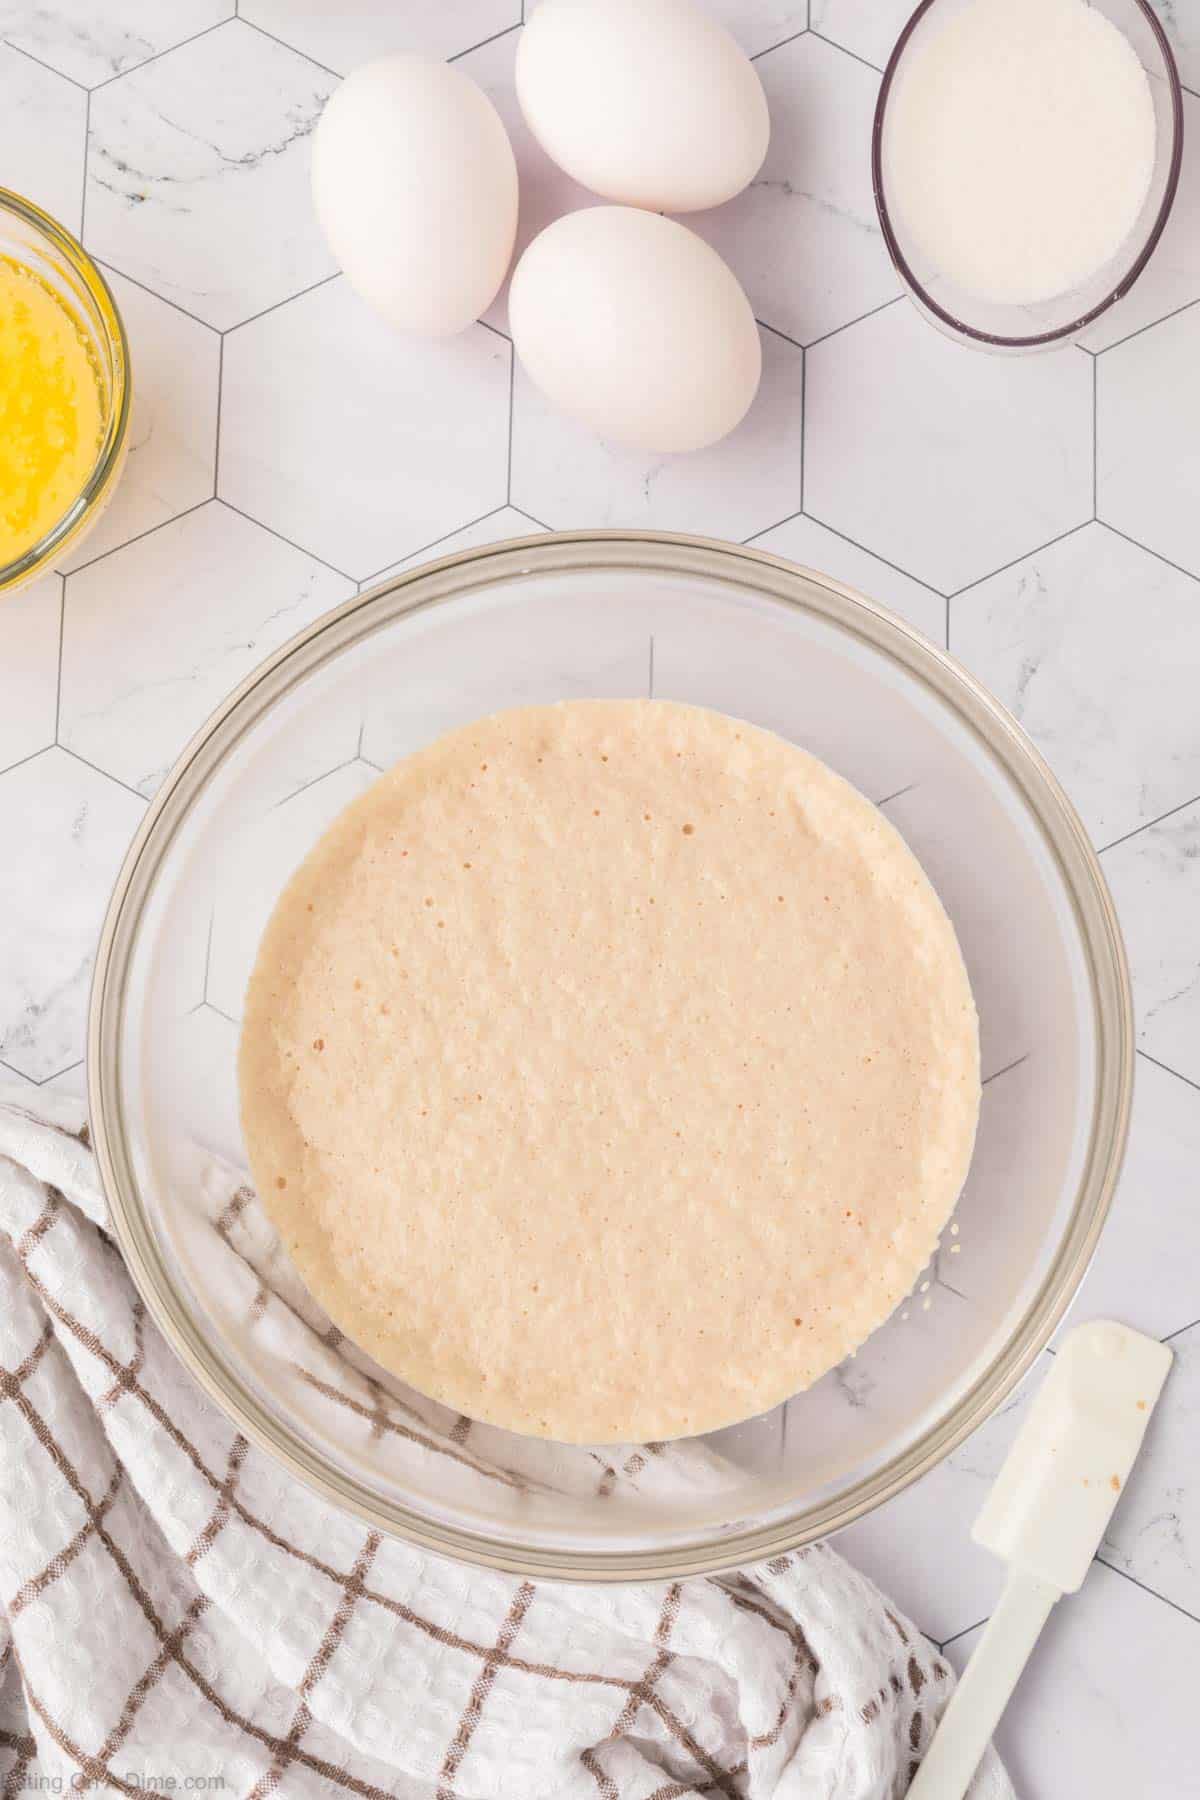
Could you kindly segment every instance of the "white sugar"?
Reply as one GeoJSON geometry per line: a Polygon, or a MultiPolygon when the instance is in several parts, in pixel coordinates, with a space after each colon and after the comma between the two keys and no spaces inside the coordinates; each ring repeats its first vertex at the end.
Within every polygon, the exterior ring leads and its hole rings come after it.
{"type": "Polygon", "coordinates": [[[1148,78],[1130,42],[1100,11],[1080,0],[970,0],[944,23],[915,40],[901,65],[889,106],[884,152],[886,188],[900,220],[941,275],[977,297],[1025,305],[1071,291],[1103,268],[1130,234],[1146,198],[1154,165],[1156,124],[1148,78]]]}

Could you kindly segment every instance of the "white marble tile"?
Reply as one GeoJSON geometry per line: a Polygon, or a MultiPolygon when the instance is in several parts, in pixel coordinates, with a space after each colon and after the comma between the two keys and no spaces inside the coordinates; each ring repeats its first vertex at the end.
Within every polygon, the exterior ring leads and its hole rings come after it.
{"type": "Polygon", "coordinates": [[[688,220],[727,260],[744,285],[759,319],[805,344],[870,311],[898,293],[899,284],[883,244],[871,191],[868,143],[879,78],[861,62],[813,36],[804,35],[756,61],[771,110],[771,139],[765,163],[748,190],[726,205],[688,220]]]}
{"type": "Polygon", "coordinates": [[[1200,793],[1200,708],[1196,704],[1196,673],[1200,666],[1200,583],[1094,523],[961,594],[951,602],[950,648],[1018,718],[1066,786],[1096,843],[1108,843],[1200,793]]]}
{"type": "Polygon", "coordinates": [[[1131,289],[1083,335],[1080,341],[1092,350],[1102,350],[1200,297],[1200,100],[1185,93],[1183,159],[1177,193],[1164,233],[1145,270],[1131,289]]]}
{"type": "MultiPolygon", "coordinates": [[[[1200,1168],[1200,1091],[1178,1076],[1139,1055],[1128,1149],[1118,1190],[1095,1257],[1070,1313],[1069,1323],[1110,1316],[1161,1339],[1200,1318],[1200,1208],[1196,1205],[1197,1173],[1200,1168]]],[[[1200,1456],[1198,1452],[1197,1497],[1200,1502],[1200,1456]]]]}
{"type": "Polygon", "coordinates": [[[210,502],[67,578],[59,741],[145,795],[152,794],[186,740],[236,683],[272,650],[354,590],[352,584],[218,502],[210,502]]]}
{"type": "MultiPolygon", "coordinates": [[[[807,0],[705,0],[703,11],[719,20],[752,57],[804,30],[807,22],[807,0]]],[[[525,0],[524,13],[529,17],[541,0],[525,0]]]]}
{"type": "Polygon", "coordinates": [[[111,270],[108,277],[128,333],[133,374],[133,404],[129,430],[129,455],[116,490],[102,517],[63,568],[72,570],[212,496],[214,484],[220,340],[216,332],[111,270]]]}
{"type": "Polygon", "coordinates": [[[19,0],[11,0],[0,14],[0,26],[4,36],[79,83],[90,88],[144,62],[171,47],[233,15],[236,0],[169,0],[108,0],[102,5],[95,0],[37,0],[37,4],[22,5],[19,0]]]}
{"type": "Polygon", "coordinates": [[[0,166],[5,186],[25,196],[60,220],[70,231],[78,233],[83,193],[87,97],[80,88],[6,44],[0,44],[0,166]]]}
{"type": "Polygon", "coordinates": [[[1148,1427],[1144,1444],[1108,1529],[1100,1552],[1101,1558],[1190,1614],[1200,1624],[1200,1321],[1170,1341],[1175,1358],[1163,1396],[1148,1427]]]}
{"type": "MultiPolygon", "coordinates": [[[[516,98],[513,75],[519,32],[510,32],[460,58],[457,65],[482,87],[495,106],[509,135],[518,169],[520,198],[513,267],[529,242],[557,217],[582,207],[601,203],[597,196],[573,181],[545,154],[526,125],[516,98]]],[[[492,305],[483,316],[499,330],[508,330],[507,301],[508,284],[506,280],[492,305]]]]}
{"type": "Polygon", "coordinates": [[[1070,348],[1038,357],[1002,358],[964,348],[935,331],[903,300],[835,335],[808,353],[805,492],[806,511],[942,592],[951,592],[1028,553],[1092,516],[1092,362],[1085,353],[1070,348]]]}
{"type": "Polygon", "coordinates": [[[476,44],[519,23],[521,15],[521,0],[453,0],[452,4],[398,5],[396,0],[345,0],[333,7],[324,0],[241,0],[239,16],[343,75],[365,61],[393,52],[404,51],[442,59],[458,56],[476,44]]]}
{"type": "Polygon", "coordinates": [[[422,340],[390,330],[339,278],[225,337],[219,488],[221,496],[359,580],[506,501],[511,345],[479,324],[448,340],[422,340]]]}
{"type": "Polygon", "coordinates": [[[946,603],[940,595],[803,514],[752,539],[753,547],[780,555],[852,587],[868,599],[885,606],[939,645],[944,644],[946,603]]]}
{"type": "Polygon", "coordinates": [[[732,435],[715,447],[687,455],[653,456],[606,443],[553,408],[517,367],[515,382],[512,453],[512,502],[553,528],[592,526],[640,526],[743,539],[797,510],[801,489],[803,360],[802,351],[773,333],[763,332],[763,384],[745,420],[732,435]]]}
{"type": "Polygon", "coordinates": [[[29,587],[0,600],[0,681],[3,697],[0,706],[0,771],[53,743],[55,732],[62,597],[62,577],[53,574],[41,577],[29,587]]]}
{"type": "MultiPolygon", "coordinates": [[[[1196,1624],[1099,1563],[1092,1568],[1080,1592],[1057,1604],[996,1734],[996,1744],[1021,1800],[1193,1800],[1197,1790],[1191,1779],[1194,1672],[1198,1638],[1196,1624]]],[[[947,1655],[961,1673],[981,1634],[974,1631],[947,1648],[947,1655]]]]}
{"type": "Polygon", "coordinates": [[[1151,549],[1200,576],[1200,510],[1195,503],[1200,484],[1200,436],[1195,427],[1200,408],[1200,305],[1194,305],[1105,353],[1097,363],[1097,516],[1151,549]]]}
{"type": "Polygon", "coordinates": [[[899,33],[914,9],[915,0],[810,0],[810,21],[813,31],[837,43],[882,70],[886,63],[899,33]]]}
{"type": "Polygon", "coordinates": [[[1150,0],[1161,21],[1174,53],[1182,82],[1194,92],[1200,92],[1200,16],[1191,0],[1150,0]]]}
{"type": "Polygon", "coordinates": [[[1003,1583],[1003,1564],[972,1541],[969,1532],[1012,1442],[1033,1392],[1050,1367],[1050,1358],[1044,1355],[1024,1386],[993,1417],[933,1471],[896,1498],[839,1534],[835,1546],[882,1587],[938,1643],[968,1629],[991,1612],[1003,1583]]]}
{"type": "Polygon", "coordinates": [[[1200,805],[1183,809],[1106,852],[1101,860],[1117,906],[1130,959],[1138,1024],[1138,1042],[1145,1051],[1192,1081],[1200,1083],[1200,847],[1200,805]]]}
{"type": "Polygon", "coordinates": [[[0,1060],[35,1080],[46,1079],[82,1056],[89,979],[95,941],[118,866],[144,810],[143,801],[59,749],[52,749],[0,777],[0,839],[14,850],[0,859],[0,1060]]]}
{"type": "Polygon", "coordinates": [[[259,941],[280,892],[293,870],[343,809],[378,778],[377,770],[358,760],[312,783],[233,836],[222,850],[227,862],[219,892],[222,899],[214,915],[205,991],[207,1002],[234,1021],[240,1020],[246,983],[254,963],[259,941]]]}
{"type": "Polygon", "coordinates": [[[508,539],[540,534],[544,527],[515,508],[503,506],[458,531],[424,546],[418,552],[371,577],[371,583],[382,582],[399,573],[462,551],[496,543],[508,539]]]}
{"type": "Polygon", "coordinates": [[[234,20],[98,91],[92,101],[85,242],[98,256],[205,321],[224,329],[324,278],[336,268],[316,222],[310,199],[310,136],[335,79],[300,55],[234,20]]]}

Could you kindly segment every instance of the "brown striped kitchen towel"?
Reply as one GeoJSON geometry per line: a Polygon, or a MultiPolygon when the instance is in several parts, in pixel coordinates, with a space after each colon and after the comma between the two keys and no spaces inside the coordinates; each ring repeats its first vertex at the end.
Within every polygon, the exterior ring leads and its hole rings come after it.
{"type": "MultiPolygon", "coordinates": [[[[0,1098],[0,1794],[76,1792],[401,1796],[421,1800],[688,1800],[701,1795],[787,1800],[899,1800],[951,1689],[953,1676],[934,1648],[834,1551],[821,1546],[729,1578],[604,1589],[535,1584],[453,1565],[381,1537],[321,1502],[240,1437],[179,1364],[146,1316],[110,1238],[81,1105],[29,1089],[0,1098]]],[[[488,1468],[485,1445],[398,1411],[382,1388],[269,1276],[270,1254],[253,1198],[237,1188],[213,1196],[213,1224],[254,1321],[296,1335],[297,1365],[352,1429],[396,1439],[397,1454],[442,1458],[465,1478],[521,1482],[523,1471],[488,1468]]],[[[1007,1778],[990,1752],[971,1800],[1012,1800],[1007,1778]]],[[[670,1477],[670,1448],[661,1474],[630,1458],[599,1473],[600,1483],[670,1477]]]]}

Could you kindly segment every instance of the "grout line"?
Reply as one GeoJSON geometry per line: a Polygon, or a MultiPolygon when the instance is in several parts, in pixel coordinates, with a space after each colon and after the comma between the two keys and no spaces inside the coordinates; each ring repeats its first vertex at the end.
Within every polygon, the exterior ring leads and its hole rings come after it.
{"type": "Polygon", "coordinates": [[[1197,795],[1172,808],[1155,818],[1147,821],[1116,839],[1100,847],[1097,854],[1101,855],[1129,841],[1143,832],[1150,830],[1183,811],[1200,803],[1200,795],[1197,795]]]}
{"type": "Polygon", "coordinates": [[[1172,1075],[1179,1080],[1196,1091],[1200,1093],[1200,1083],[1187,1076],[1153,1056],[1145,1050],[1139,1047],[1135,1053],[1161,1070],[1172,1075]]]}
{"type": "Polygon", "coordinates": [[[40,1088],[76,1069],[84,1066],[86,1058],[80,1057],[49,1075],[35,1080],[35,1085],[40,1088]]]}
{"type": "Polygon", "coordinates": [[[1106,519],[1096,521],[1105,529],[1177,572],[1184,575],[1194,582],[1198,579],[1197,573],[1172,560],[1150,546],[1133,537],[1106,519]]]}
{"type": "Polygon", "coordinates": [[[37,66],[67,82],[86,93],[90,93],[87,84],[53,66],[10,38],[2,39],[5,46],[37,66]]]}
{"type": "Polygon", "coordinates": [[[225,18],[177,42],[170,45],[139,62],[117,71],[94,85],[91,92],[98,92],[115,82],[149,67],[163,58],[223,28],[232,22],[230,18],[225,18]]]}
{"type": "Polygon", "coordinates": [[[747,546],[753,545],[757,539],[763,537],[802,516],[802,508],[801,508],[757,531],[741,541],[747,546]]]}
{"type": "Polygon", "coordinates": [[[6,1070],[21,1081],[37,1085],[32,1078],[26,1075],[15,1067],[15,1065],[9,1064],[0,1057],[0,1067],[6,1070]]]}
{"type": "Polygon", "coordinates": [[[136,287],[179,313],[204,329],[219,335],[219,328],[192,312],[177,301],[151,288],[143,281],[93,251],[88,252],[100,268],[129,282],[136,287]]]}
{"type": "Polygon", "coordinates": [[[555,528],[547,524],[528,511],[526,507],[514,504],[513,510],[518,511],[526,521],[535,526],[538,530],[546,532],[553,532],[555,528]]]}
{"type": "Polygon", "coordinates": [[[257,34],[301,58],[339,82],[345,78],[338,71],[266,29],[253,20],[241,16],[236,7],[234,17],[257,34]]]}
{"type": "Polygon", "coordinates": [[[788,36],[756,53],[748,59],[753,63],[793,43],[808,33],[809,27],[806,22],[806,25],[788,36]]]}
{"type": "Polygon", "coordinates": [[[214,1003],[206,1000],[202,1004],[236,1028],[240,1028],[241,1021],[226,1012],[214,1003]]]}
{"type": "Polygon", "coordinates": [[[648,698],[654,699],[655,661],[655,639],[652,633],[649,640],[648,677],[648,698]]]}
{"type": "Polygon", "coordinates": [[[119,552],[213,503],[209,496],[200,501],[128,538],[65,572],[65,578],[73,578],[119,552]]]}
{"type": "Polygon", "coordinates": [[[1010,1072],[1028,1061],[1031,1053],[1027,1052],[1013,1061],[997,1070],[993,1071],[990,1075],[982,1079],[980,1085],[984,1086],[1010,1072]]]}
{"type": "Polygon", "coordinates": [[[945,608],[944,627],[945,647],[948,654],[950,649],[951,621],[951,598],[948,594],[945,599],[945,608]]]}
{"type": "Polygon", "coordinates": [[[6,765],[0,771],[0,775],[6,775],[34,761],[56,747],[55,742],[50,742],[6,765]]]}
{"type": "Polygon", "coordinates": [[[802,341],[770,323],[764,319],[755,315],[755,323],[760,330],[767,332],[803,352],[805,347],[802,341]]]}
{"type": "Polygon", "coordinates": [[[58,745],[61,713],[61,699],[65,626],[65,587],[66,577],[60,574],[60,613],[57,660],[55,717],[54,726],[54,743],[58,745]]]}
{"type": "Polygon", "coordinates": [[[454,54],[446,59],[448,64],[452,64],[491,44],[496,42],[519,30],[523,19],[523,6],[522,8],[522,19],[509,26],[505,27],[463,50],[454,54]]]}
{"type": "Polygon", "coordinates": [[[844,54],[870,70],[877,76],[882,76],[882,69],[866,58],[831,39],[826,37],[821,32],[813,30],[811,34],[819,41],[844,54]]]}
{"type": "Polygon", "coordinates": [[[227,498],[223,497],[215,501],[205,501],[200,504],[215,504],[226,508],[252,524],[257,526],[279,541],[353,585],[357,591],[359,584],[358,579],[350,575],[255,516],[250,514],[227,498]]]}
{"type": "Polygon", "coordinates": [[[207,1002],[209,981],[210,977],[213,940],[215,927],[215,904],[210,918],[207,936],[202,988],[202,1000],[200,1004],[207,1002]]]}
{"type": "Polygon", "coordinates": [[[940,1647],[943,1655],[949,1646],[974,1631],[987,1624],[990,1614],[954,1634],[942,1642],[940,1647]]]}
{"type": "Polygon", "coordinates": [[[1002,565],[950,592],[948,598],[956,599],[970,592],[1024,562],[1032,560],[1046,551],[1082,531],[1097,521],[1093,518],[1088,518],[1014,558],[1002,565]]]}
{"type": "Polygon", "coordinates": [[[870,318],[875,316],[905,300],[908,296],[901,292],[850,320],[811,340],[804,346],[806,350],[812,350],[870,318]]]}
{"type": "Polygon", "coordinates": [[[801,376],[801,420],[800,445],[799,512],[803,514],[805,499],[805,478],[807,458],[807,389],[808,355],[806,349],[802,353],[801,376]]]}
{"type": "Polygon", "coordinates": [[[916,782],[910,782],[903,787],[875,802],[876,807],[880,808],[914,790],[920,784],[916,782]]]}
{"type": "Polygon", "coordinates": [[[225,338],[223,334],[218,341],[218,362],[216,408],[214,435],[214,469],[212,499],[217,499],[219,492],[219,470],[220,462],[223,389],[224,355],[225,338]]]}
{"type": "Polygon", "coordinates": [[[342,271],[338,269],[294,293],[287,295],[266,307],[224,328],[210,327],[219,331],[222,338],[269,315],[283,307],[316,291],[341,277],[342,271]]]}
{"type": "Polygon", "coordinates": [[[351,767],[355,761],[362,760],[357,749],[351,755],[332,767],[324,770],[303,782],[277,801],[269,810],[273,811],[282,809],[301,795],[333,775],[351,767]]]}
{"type": "Polygon", "coordinates": [[[1098,519],[1098,359],[1093,356],[1092,373],[1093,455],[1092,459],[1093,487],[1093,520],[1098,519]]]}
{"type": "Polygon", "coordinates": [[[482,317],[474,322],[483,328],[511,346],[512,342],[511,335],[482,317]]]}
{"type": "Polygon", "coordinates": [[[1161,325],[1200,304],[1199,300],[1193,299],[1182,304],[1163,315],[1152,320],[1121,338],[1093,353],[1097,359],[1143,335],[1157,326],[1161,325]]]}
{"type": "Polygon", "coordinates": [[[85,231],[91,127],[91,92],[87,91],[85,102],[84,149],[80,208],[79,241],[83,244],[85,231]]]}
{"type": "Polygon", "coordinates": [[[58,747],[61,752],[105,779],[111,781],[141,802],[144,807],[149,804],[149,797],[110,771],[101,767],[67,745],[59,744],[58,747]]]}
{"type": "Polygon", "coordinates": [[[822,519],[815,514],[805,511],[804,516],[843,541],[867,555],[877,562],[918,585],[940,598],[947,598],[946,591],[903,568],[822,519]]]}
{"type": "Polygon", "coordinates": [[[503,503],[441,535],[436,539],[422,545],[389,563],[373,571],[363,578],[359,588],[372,584],[381,578],[388,570],[395,568],[397,564],[409,562],[479,524],[483,523],[505,509],[503,503]]]}
{"type": "Polygon", "coordinates": [[[1102,1556],[1097,1554],[1095,1561],[1141,1590],[1148,1595],[1200,1625],[1200,1617],[1166,1595],[1148,1585],[1117,1565],[1109,1562],[1102,1556]]]}
{"type": "Polygon", "coordinates": [[[1196,1325],[1200,1325],[1200,1317],[1168,1334],[1161,1341],[1165,1344],[1169,1343],[1174,1339],[1183,1335],[1193,1329],[1196,1325]]]}

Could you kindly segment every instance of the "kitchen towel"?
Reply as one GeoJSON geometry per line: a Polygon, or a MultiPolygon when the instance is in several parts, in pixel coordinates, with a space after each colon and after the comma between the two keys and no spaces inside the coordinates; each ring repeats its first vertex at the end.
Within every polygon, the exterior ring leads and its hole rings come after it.
{"type": "MultiPolygon", "coordinates": [[[[157,1792],[401,1797],[405,1800],[769,1800],[900,1800],[954,1684],[947,1662],[872,1585],[823,1544],[732,1575],[659,1585],[591,1587],[536,1583],[455,1565],[381,1536],[322,1502],[241,1437],[176,1359],[147,1316],[110,1236],[81,1102],[28,1090],[0,1096],[0,1792],[157,1792]]],[[[348,1422],[483,1480],[487,1453],[398,1411],[383,1392],[270,1272],[269,1228],[250,1194],[218,1170],[211,1185],[213,1227],[263,1326],[310,1339],[336,1379],[316,1377],[348,1422]]],[[[595,1470],[600,1483],[701,1479],[684,1446],[629,1454],[595,1470]]],[[[1012,1800],[1007,1778],[991,1750],[971,1789],[971,1800],[1012,1800]]],[[[513,1468],[490,1478],[519,1483],[513,1468]]]]}

